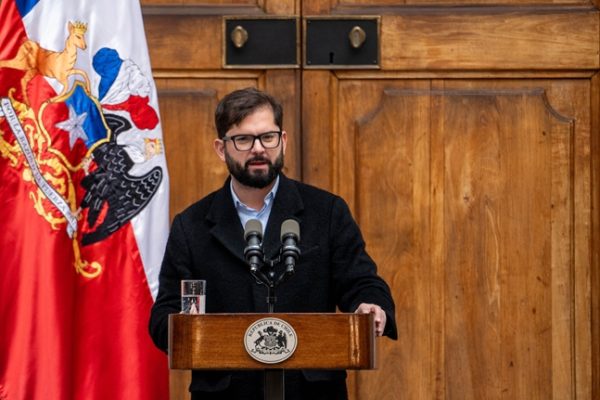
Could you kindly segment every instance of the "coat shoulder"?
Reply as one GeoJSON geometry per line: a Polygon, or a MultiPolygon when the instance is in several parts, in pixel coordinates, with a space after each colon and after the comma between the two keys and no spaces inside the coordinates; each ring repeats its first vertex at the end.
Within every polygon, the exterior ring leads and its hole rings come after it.
{"type": "Polygon", "coordinates": [[[343,201],[340,197],[332,193],[320,188],[308,184],[293,180],[292,181],[301,197],[304,202],[308,202],[317,205],[329,207],[334,203],[341,200],[343,201]]]}

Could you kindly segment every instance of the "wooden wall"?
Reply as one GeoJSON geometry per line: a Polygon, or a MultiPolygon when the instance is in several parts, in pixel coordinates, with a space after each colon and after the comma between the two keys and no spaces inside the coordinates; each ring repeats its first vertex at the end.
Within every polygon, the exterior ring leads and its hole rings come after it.
{"type": "MultiPolygon", "coordinates": [[[[379,340],[379,370],[352,373],[349,380],[352,399],[600,399],[599,196],[599,12],[595,1],[447,1],[335,0],[192,1],[144,0],[144,20],[159,97],[171,186],[171,215],[221,185],[227,172],[213,153],[213,112],[219,98],[232,89],[253,85],[271,92],[284,101],[284,127],[290,134],[286,174],[335,192],[347,199],[383,276],[392,288],[397,307],[400,341],[379,340]],[[223,15],[317,16],[326,17],[380,15],[380,68],[372,70],[323,68],[223,69],[223,15]]],[[[173,373],[172,399],[186,397],[185,374],[173,373]]]]}

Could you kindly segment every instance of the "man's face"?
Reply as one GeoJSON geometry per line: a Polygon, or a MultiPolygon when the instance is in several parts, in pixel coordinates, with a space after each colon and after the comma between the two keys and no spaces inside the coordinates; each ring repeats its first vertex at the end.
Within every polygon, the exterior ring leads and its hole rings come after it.
{"type": "MultiPolygon", "coordinates": [[[[259,140],[255,140],[253,146],[247,151],[237,150],[232,140],[215,139],[215,149],[220,158],[225,162],[232,177],[244,186],[255,188],[264,188],[272,183],[283,167],[287,138],[287,133],[283,131],[278,147],[272,148],[265,148],[259,140]]],[[[275,123],[273,113],[270,107],[266,106],[258,109],[228,131],[225,136],[230,137],[237,135],[248,135],[257,136],[267,132],[279,131],[279,127],[275,123]]]]}

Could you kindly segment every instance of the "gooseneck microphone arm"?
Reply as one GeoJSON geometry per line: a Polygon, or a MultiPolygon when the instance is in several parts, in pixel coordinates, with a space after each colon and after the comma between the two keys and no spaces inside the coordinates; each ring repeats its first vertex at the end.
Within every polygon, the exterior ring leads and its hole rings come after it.
{"type": "Polygon", "coordinates": [[[270,313],[274,312],[274,305],[276,301],[275,292],[275,288],[288,279],[295,271],[295,265],[300,255],[300,250],[297,245],[300,240],[300,230],[298,222],[292,219],[285,220],[282,224],[280,237],[282,243],[279,256],[271,260],[266,260],[262,246],[262,240],[263,236],[262,225],[258,219],[252,219],[247,221],[244,231],[244,238],[247,244],[244,250],[244,256],[250,268],[250,272],[254,276],[258,283],[265,285],[268,290],[267,299],[268,309],[270,313]],[[275,265],[283,262],[285,269],[279,276],[276,276],[275,265]],[[268,271],[264,273],[265,266],[268,266],[268,271]]]}

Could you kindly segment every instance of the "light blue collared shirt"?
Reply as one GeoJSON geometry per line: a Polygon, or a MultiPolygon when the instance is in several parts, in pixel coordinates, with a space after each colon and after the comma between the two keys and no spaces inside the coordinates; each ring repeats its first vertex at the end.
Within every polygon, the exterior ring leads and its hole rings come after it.
{"type": "Polygon", "coordinates": [[[270,191],[265,197],[263,206],[260,210],[256,210],[244,204],[238,197],[233,188],[232,182],[230,182],[230,188],[235,207],[243,227],[244,229],[248,220],[253,219],[257,219],[260,221],[263,228],[263,237],[264,237],[268,220],[273,206],[273,202],[279,185],[279,176],[276,177],[275,183],[270,191]]]}

